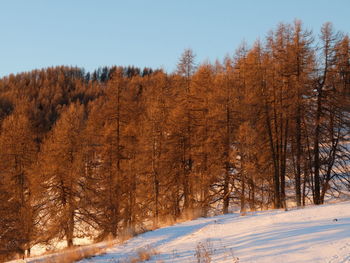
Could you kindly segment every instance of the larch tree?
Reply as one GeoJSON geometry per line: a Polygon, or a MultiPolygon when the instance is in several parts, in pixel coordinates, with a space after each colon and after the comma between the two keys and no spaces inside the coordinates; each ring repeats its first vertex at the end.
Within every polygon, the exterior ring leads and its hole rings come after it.
{"type": "Polygon", "coordinates": [[[169,112],[169,100],[170,96],[168,79],[165,73],[159,72],[151,76],[148,84],[144,92],[144,98],[146,106],[145,113],[146,122],[143,128],[144,149],[145,160],[148,164],[150,159],[151,161],[150,165],[145,165],[144,169],[148,168],[146,173],[151,177],[147,180],[151,183],[152,187],[150,190],[152,193],[152,199],[151,203],[152,211],[152,218],[154,227],[157,227],[161,218],[166,216],[169,211],[163,209],[166,207],[165,201],[170,194],[163,190],[166,186],[168,184],[166,175],[169,170],[169,165],[167,155],[168,148],[167,139],[168,136],[167,131],[169,128],[168,120],[169,112]]]}
{"type": "Polygon", "coordinates": [[[9,214],[4,215],[3,220],[7,221],[6,217],[13,217],[13,228],[11,244],[15,247],[18,253],[24,255],[25,251],[30,256],[30,249],[36,242],[38,238],[38,226],[36,223],[38,210],[37,209],[36,202],[33,198],[34,187],[32,177],[32,166],[36,159],[38,148],[35,142],[35,136],[33,132],[33,128],[29,119],[26,114],[26,102],[24,102],[21,107],[16,108],[14,112],[10,115],[2,122],[0,138],[0,165],[1,169],[0,173],[0,177],[3,181],[2,185],[5,189],[4,195],[9,195],[7,202],[12,205],[9,210],[9,214]],[[10,213],[14,208],[15,214],[10,213]]]}
{"type": "Polygon", "coordinates": [[[326,23],[322,26],[320,35],[321,45],[321,51],[320,60],[318,64],[318,74],[314,86],[316,101],[314,117],[313,149],[313,173],[314,177],[313,184],[313,198],[315,204],[322,204],[321,195],[321,182],[322,178],[321,170],[322,168],[321,151],[323,119],[324,113],[326,94],[329,89],[332,89],[332,82],[331,77],[334,66],[335,59],[335,46],[339,39],[339,34],[334,32],[333,28],[331,23],[326,23]]]}
{"type": "Polygon", "coordinates": [[[85,171],[85,167],[81,152],[83,142],[80,134],[84,128],[84,106],[77,103],[69,106],[64,109],[59,119],[56,123],[52,131],[44,142],[40,153],[38,165],[38,171],[41,177],[41,189],[44,194],[42,202],[45,204],[46,230],[50,238],[55,237],[66,239],[68,248],[73,246],[73,241],[76,229],[76,216],[81,193],[81,189],[79,183],[85,171]]]}
{"type": "Polygon", "coordinates": [[[214,139],[213,136],[213,124],[212,120],[213,108],[213,95],[214,73],[210,64],[203,64],[198,69],[192,78],[191,91],[191,97],[193,101],[192,112],[193,119],[195,120],[195,126],[193,132],[193,151],[194,165],[193,169],[195,186],[194,193],[197,196],[196,205],[203,215],[207,214],[210,202],[209,198],[210,196],[208,191],[212,180],[213,171],[211,166],[216,163],[211,154],[214,150],[212,142],[210,138],[214,139]]]}
{"type": "Polygon", "coordinates": [[[177,74],[179,75],[178,82],[178,96],[179,102],[178,107],[182,107],[175,112],[183,120],[179,124],[178,134],[181,140],[181,144],[182,160],[182,165],[181,163],[182,171],[183,194],[184,202],[184,211],[193,208],[193,199],[191,178],[193,165],[192,146],[194,121],[193,112],[191,109],[192,105],[191,88],[190,88],[192,76],[195,70],[195,55],[191,49],[186,49],[182,55],[177,66],[177,74]]]}

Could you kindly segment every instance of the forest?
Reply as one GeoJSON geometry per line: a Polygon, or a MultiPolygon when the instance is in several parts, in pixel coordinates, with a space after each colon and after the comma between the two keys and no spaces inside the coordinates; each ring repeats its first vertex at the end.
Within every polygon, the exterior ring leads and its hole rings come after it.
{"type": "Polygon", "coordinates": [[[300,20],[290,24],[281,23],[250,47],[244,43],[234,53],[221,61],[197,63],[194,50],[185,49],[174,72],[168,73],[161,69],[116,66],[100,68],[92,73],[81,68],[62,66],[40,69],[3,77],[0,84],[0,261],[10,259],[17,255],[30,255],[31,248],[37,244],[49,244],[64,239],[68,248],[73,246],[75,237],[88,237],[96,241],[117,237],[126,233],[134,234],[190,215],[207,216],[218,210],[225,214],[237,206],[241,212],[313,204],[323,204],[327,198],[337,198],[350,192],[350,37],[334,29],[331,23],[325,23],[319,32],[314,33],[304,28],[300,20]]]}

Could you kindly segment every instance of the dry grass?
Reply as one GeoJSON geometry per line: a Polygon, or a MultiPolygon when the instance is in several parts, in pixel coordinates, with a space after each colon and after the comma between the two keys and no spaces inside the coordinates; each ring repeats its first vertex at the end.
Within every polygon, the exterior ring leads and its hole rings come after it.
{"type": "Polygon", "coordinates": [[[146,246],[146,247],[138,249],[136,252],[137,255],[136,256],[132,256],[127,259],[124,261],[121,262],[123,263],[135,263],[147,261],[151,259],[154,256],[158,254],[158,252],[154,249],[148,246],[146,246]]]}
{"type": "Polygon", "coordinates": [[[216,262],[211,258],[217,253],[219,253],[219,255],[224,256],[226,261],[227,260],[228,260],[233,263],[239,263],[239,258],[235,256],[233,248],[228,248],[225,246],[220,242],[214,246],[214,245],[209,238],[205,242],[201,242],[197,243],[195,253],[194,255],[197,263],[207,263],[216,262]]]}
{"type": "Polygon", "coordinates": [[[199,209],[188,209],[185,211],[183,211],[179,217],[175,218],[171,215],[165,216],[160,217],[157,225],[156,226],[152,225],[149,229],[146,230],[154,230],[159,228],[164,227],[170,226],[175,224],[184,222],[196,219],[202,216],[202,211],[199,209]]]}
{"type": "Polygon", "coordinates": [[[209,239],[205,243],[199,242],[196,247],[195,255],[197,260],[197,263],[210,263],[212,262],[211,255],[213,254],[212,247],[212,246],[209,239]]]}
{"type": "MultiPolygon", "coordinates": [[[[104,242],[99,245],[94,244],[96,245],[81,246],[64,250],[59,252],[47,255],[40,258],[41,263],[42,262],[53,263],[72,263],[82,259],[105,253],[106,250],[116,244],[112,241],[107,241],[105,242],[104,242]]],[[[35,261],[34,257],[33,260],[35,261]]]]}
{"type": "Polygon", "coordinates": [[[75,262],[82,259],[96,255],[104,252],[104,249],[98,248],[94,247],[96,248],[82,249],[76,249],[68,251],[63,253],[59,256],[55,257],[51,260],[50,260],[47,262],[54,263],[59,263],[57,262],[68,263],[75,262]]]}

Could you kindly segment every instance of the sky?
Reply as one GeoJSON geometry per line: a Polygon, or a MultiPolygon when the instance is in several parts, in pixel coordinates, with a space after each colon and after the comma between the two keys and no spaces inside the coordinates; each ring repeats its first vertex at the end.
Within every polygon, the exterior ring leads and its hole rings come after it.
{"type": "Polygon", "coordinates": [[[110,66],[114,65],[161,68],[169,72],[173,71],[184,49],[191,48],[197,56],[197,62],[221,60],[227,55],[233,55],[243,40],[250,45],[257,39],[264,39],[268,31],[275,28],[280,22],[291,23],[296,19],[302,20],[305,28],[312,30],[317,36],[323,23],[332,22],[335,28],[346,33],[350,33],[350,0],[344,0],[148,0],[18,0],[0,0],[0,77],[15,73],[53,66],[62,65],[83,67],[87,71],[92,71],[101,66],[110,66]]]}

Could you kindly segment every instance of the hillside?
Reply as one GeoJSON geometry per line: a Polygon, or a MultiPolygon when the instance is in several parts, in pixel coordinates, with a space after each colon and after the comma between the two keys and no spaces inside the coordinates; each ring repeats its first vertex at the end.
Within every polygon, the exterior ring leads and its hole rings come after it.
{"type": "Polygon", "coordinates": [[[127,262],[146,251],[150,254],[156,253],[149,262],[197,262],[197,253],[201,253],[202,259],[207,258],[214,262],[302,262],[350,262],[350,202],[345,202],[334,204],[308,207],[303,209],[287,211],[278,210],[250,213],[244,216],[233,214],[208,218],[202,218],[149,232],[131,239],[124,244],[109,249],[106,254],[80,261],[81,263],[98,262],[127,262]]]}
{"type": "Polygon", "coordinates": [[[39,246],[47,254],[61,249],[73,250],[80,245],[80,239],[97,242],[153,229],[171,218],[173,222],[178,222],[194,211],[196,215],[225,214],[238,205],[241,211],[252,210],[283,209],[290,206],[323,205],[328,197],[337,198],[349,193],[350,185],[350,113],[350,38],[335,30],[331,23],[324,23],[319,34],[310,32],[304,28],[301,21],[282,23],[270,31],[258,44],[239,48],[236,53],[214,62],[197,62],[194,49],[186,48],[180,56],[174,72],[168,72],[163,69],[139,68],[132,66],[106,66],[92,72],[86,72],[83,68],[62,66],[39,69],[0,78],[0,262],[38,255],[39,246]]]}

